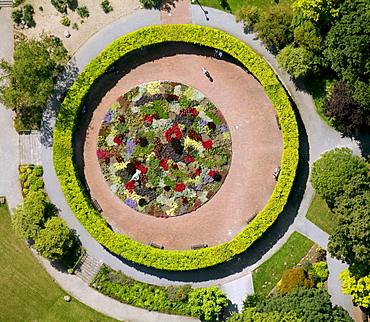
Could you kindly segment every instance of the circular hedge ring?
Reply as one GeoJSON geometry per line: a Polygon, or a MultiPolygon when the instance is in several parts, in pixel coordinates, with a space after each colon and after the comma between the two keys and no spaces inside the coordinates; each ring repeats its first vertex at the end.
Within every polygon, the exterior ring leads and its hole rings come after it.
{"type": "Polygon", "coordinates": [[[287,202],[295,178],[298,162],[299,150],[298,128],[295,115],[286,92],[274,73],[266,62],[242,42],[221,31],[196,25],[163,25],[144,28],[128,34],[118,39],[108,46],[94,59],[87,65],[85,69],[77,78],[69,90],[59,112],[54,131],[53,155],[54,167],[64,193],[71,209],[80,222],[93,237],[112,252],[130,261],[157,269],[178,271],[193,270],[211,266],[230,260],[236,255],[242,253],[269,228],[282,211],[287,202]],[[93,207],[79,179],[73,160],[72,138],[78,116],[90,89],[112,64],[130,52],[151,45],[173,41],[186,42],[210,47],[223,51],[238,60],[257,78],[276,109],[283,136],[283,149],[280,176],[270,199],[264,208],[251,223],[229,242],[213,247],[198,250],[176,251],[162,250],[147,246],[133,240],[126,236],[117,234],[112,231],[107,223],[93,207]]]}

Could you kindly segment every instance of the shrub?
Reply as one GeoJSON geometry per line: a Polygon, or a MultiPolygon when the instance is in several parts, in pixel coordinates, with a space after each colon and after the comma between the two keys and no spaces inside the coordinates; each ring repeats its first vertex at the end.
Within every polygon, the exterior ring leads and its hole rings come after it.
{"type": "Polygon", "coordinates": [[[329,275],[329,270],[328,270],[326,262],[320,262],[316,263],[313,263],[308,272],[310,275],[311,280],[316,284],[321,283],[327,280],[329,275]]]}
{"type": "Polygon", "coordinates": [[[313,282],[309,279],[307,272],[305,271],[303,267],[300,268],[292,269],[284,271],[281,282],[280,290],[280,294],[283,295],[293,291],[297,286],[300,287],[312,288],[314,286],[313,282]]]}
{"type": "Polygon", "coordinates": [[[19,180],[22,181],[26,181],[28,177],[27,173],[21,173],[19,176],[19,180]]]}
{"type": "Polygon", "coordinates": [[[81,6],[83,7],[77,7],[76,11],[78,15],[82,18],[86,18],[89,17],[89,12],[86,6],[81,6]]]}
{"type": "Polygon", "coordinates": [[[75,23],[72,25],[72,29],[78,30],[79,28],[77,23],[75,23]]]}
{"type": "Polygon", "coordinates": [[[66,26],[70,26],[71,22],[69,18],[68,17],[64,17],[60,22],[62,25],[66,26]]]}
{"type": "Polygon", "coordinates": [[[43,174],[43,168],[42,166],[38,166],[33,169],[33,174],[38,177],[42,176],[43,174]]]}
{"type": "Polygon", "coordinates": [[[101,7],[106,14],[110,12],[111,11],[113,11],[113,7],[110,4],[108,0],[106,0],[100,3],[101,7]]]}
{"type": "Polygon", "coordinates": [[[85,70],[80,74],[69,90],[59,112],[54,132],[53,159],[56,172],[67,200],[76,217],[85,227],[95,239],[101,243],[111,251],[133,262],[159,269],[180,271],[197,269],[212,266],[230,260],[236,255],[243,252],[271,226],[283,209],[288,199],[294,180],[298,162],[298,149],[299,145],[296,119],[287,94],[268,64],[247,46],[240,41],[220,31],[205,27],[192,25],[166,25],[164,26],[153,26],[141,29],[126,35],[107,46],[105,50],[89,63],[85,70]],[[106,69],[126,54],[149,45],[161,43],[169,41],[181,41],[216,48],[232,56],[239,61],[258,79],[277,111],[281,125],[284,141],[284,145],[279,179],[267,205],[249,225],[231,241],[220,245],[199,250],[175,251],[159,250],[134,241],[127,236],[115,234],[104,219],[93,208],[79,180],[73,160],[72,136],[79,111],[82,107],[92,85],[105,73],[106,69]]]}

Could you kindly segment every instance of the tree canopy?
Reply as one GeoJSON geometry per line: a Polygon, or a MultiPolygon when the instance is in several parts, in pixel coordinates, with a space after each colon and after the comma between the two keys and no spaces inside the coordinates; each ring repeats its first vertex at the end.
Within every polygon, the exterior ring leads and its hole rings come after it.
{"type": "Polygon", "coordinates": [[[366,163],[363,159],[353,154],[351,150],[347,148],[335,148],[335,149],[324,153],[318,160],[313,163],[310,180],[315,190],[327,203],[331,208],[334,206],[335,200],[343,191],[345,185],[349,182],[351,178],[357,175],[362,175],[367,176],[368,170],[366,163]]]}
{"type": "Polygon", "coordinates": [[[329,237],[328,250],[332,255],[338,259],[348,263],[358,262],[370,265],[370,254],[369,250],[370,246],[370,192],[367,191],[351,199],[345,199],[338,205],[337,203],[337,211],[339,214],[338,225],[334,228],[334,233],[329,237]],[[342,204],[345,202],[347,203],[346,207],[342,204]],[[344,214],[340,214],[341,211],[344,214]]]}
{"type": "Polygon", "coordinates": [[[254,307],[247,308],[240,314],[234,314],[228,321],[232,322],[269,321],[284,321],[288,322],[293,321],[318,322],[349,322],[353,320],[343,308],[338,306],[332,306],[329,293],[324,289],[317,289],[313,288],[309,289],[296,287],[292,292],[288,293],[284,296],[280,296],[264,299],[254,307]]]}
{"type": "Polygon", "coordinates": [[[325,52],[333,70],[337,72],[340,77],[349,87],[355,101],[365,108],[370,110],[370,44],[369,40],[370,36],[370,2],[367,0],[357,0],[359,1],[346,0],[340,8],[340,16],[328,33],[326,41],[327,48],[325,52]]]}
{"type": "Polygon", "coordinates": [[[70,230],[67,226],[65,222],[57,217],[53,217],[45,223],[45,228],[40,231],[35,241],[34,248],[37,249],[40,255],[49,260],[56,260],[62,258],[66,254],[72,246],[74,241],[73,236],[70,230]]]}
{"type": "Polygon", "coordinates": [[[323,109],[324,114],[335,124],[344,135],[350,136],[364,134],[369,132],[370,120],[370,113],[359,105],[353,98],[348,88],[342,80],[334,84],[332,94],[324,100],[323,109]]]}
{"type": "Polygon", "coordinates": [[[12,219],[13,225],[14,230],[21,238],[34,240],[38,235],[40,230],[43,228],[46,221],[53,213],[50,206],[47,201],[45,193],[41,191],[30,191],[23,201],[23,205],[18,205],[13,211],[12,219]]]}
{"type": "Polygon", "coordinates": [[[14,52],[14,64],[11,64],[4,60],[0,60],[0,71],[3,70],[1,78],[5,81],[5,85],[0,87],[0,100],[6,107],[15,111],[25,127],[29,129],[37,129],[40,124],[44,106],[52,92],[56,75],[61,72],[68,59],[67,52],[59,38],[42,34],[40,40],[33,39],[20,41],[17,45],[14,52]]]}
{"type": "Polygon", "coordinates": [[[281,50],[277,56],[277,61],[279,66],[285,70],[291,75],[296,78],[300,76],[304,76],[311,68],[314,62],[313,60],[314,56],[311,52],[301,47],[296,47],[292,44],[285,47],[281,50]]]}
{"type": "Polygon", "coordinates": [[[358,276],[352,272],[351,268],[345,270],[340,273],[339,278],[343,280],[342,284],[343,294],[351,294],[353,302],[365,308],[370,308],[370,274],[366,275],[362,277],[358,276]]]}

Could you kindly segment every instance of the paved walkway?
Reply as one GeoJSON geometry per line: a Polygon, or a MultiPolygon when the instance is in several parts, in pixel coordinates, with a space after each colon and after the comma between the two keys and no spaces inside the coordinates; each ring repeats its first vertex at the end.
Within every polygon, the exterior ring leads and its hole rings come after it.
{"type": "MultiPolygon", "coordinates": [[[[310,96],[296,89],[294,83],[290,81],[289,75],[277,68],[275,59],[252,34],[245,34],[241,24],[236,24],[233,16],[223,12],[207,8],[209,21],[207,21],[203,11],[197,6],[191,6],[192,18],[192,23],[221,29],[243,41],[268,61],[290,93],[297,105],[306,128],[308,136],[310,159],[310,164],[321,156],[320,154],[335,147],[348,146],[360,155],[356,141],[341,138],[341,135],[326,125],[317,114],[310,96]]],[[[51,154],[51,141],[52,128],[56,114],[52,107],[56,100],[52,99],[46,110],[43,126],[44,133],[43,142],[43,164],[45,168],[45,180],[50,198],[61,210],[61,216],[69,222],[70,227],[75,228],[88,251],[101,259],[115,269],[120,269],[129,275],[139,280],[164,285],[175,285],[182,284],[181,280],[170,280],[143,272],[141,267],[134,268],[126,265],[108,253],[94,240],[89,236],[70,211],[61,190],[53,169],[51,154]]],[[[220,284],[235,304],[239,306],[246,293],[253,293],[252,285],[249,281],[251,271],[272,255],[286,240],[291,233],[296,230],[306,235],[319,244],[325,246],[327,242],[327,235],[309,222],[304,217],[313,194],[312,187],[308,184],[295,221],[284,236],[267,252],[258,261],[239,272],[223,278],[206,280],[195,285],[200,286],[220,284]],[[236,287],[243,282],[245,287],[236,287]]],[[[75,56],[74,65],[70,67],[73,77],[66,77],[59,83],[56,89],[56,94],[62,91],[71,84],[78,72],[107,45],[120,36],[147,25],[160,24],[161,20],[160,12],[143,10],[126,19],[119,20],[103,29],[91,38],[75,56]]],[[[0,147],[3,152],[0,175],[3,180],[2,194],[7,196],[9,203],[11,207],[21,201],[17,170],[17,162],[14,162],[14,156],[17,156],[17,141],[10,128],[12,113],[0,106],[0,117],[2,128],[9,128],[9,131],[3,131],[8,137],[3,139],[0,147]],[[8,159],[4,158],[9,154],[13,156],[8,159]]],[[[103,306],[100,298],[93,303],[88,302],[90,298],[95,298],[96,292],[86,287],[82,293],[74,277],[65,274],[60,276],[54,269],[51,274],[62,286],[67,288],[71,294],[85,303],[100,311],[106,310],[113,313],[117,304],[124,314],[131,308],[121,304],[112,303],[103,306]]],[[[329,289],[334,303],[341,305],[350,311],[352,307],[350,297],[342,295],[339,282],[336,280],[338,273],[344,266],[335,260],[329,259],[328,263],[331,273],[329,279],[329,289]]],[[[2,45],[12,43],[9,17],[11,13],[1,9],[0,14],[0,19],[2,30],[0,41],[1,45],[0,56],[11,59],[11,50],[2,45]]],[[[140,314],[141,310],[133,308],[134,312],[132,321],[158,321],[153,313],[148,314],[147,318],[141,319],[140,314]]],[[[180,317],[182,321],[188,318],[180,317]]]]}
{"type": "MultiPolygon", "coordinates": [[[[229,241],[246,226],[246,220],[254,214],[260,212],[267,203],[276,184],[272,173],[281,160],[282,150],[282,136],[275,119],[276,110],[258,82],[241,68],[232,63],[212,57],[213,52],[192,45],[166,44],[165,46],[153,48],[153,52],[145,51],[141,56],[148,57],[169,55],[143,64],[138,64],[140,52],[128,61],[124,60],[120,63],[129,70],[108,93],[104,96],[95,110],[88,126],[86,138],[84,137],[85,127],[80,127],[80,131],[76,134],[77,140],[85,140],[84,151],[84,174],[87,180],[92,198],[97,199],[103,210],[102,216],[110,223],[114,230],[144,244],[148,244],[150,240],[164,245],[165,249],[174,250],[182,250],[191,249],[191,245],[204,243],[213,246],[229,241]],[[135,85],[158,79],[163,80],[174,80],[191,85],[210,97],[226,118],[231,133],[233,154],[229,172],[222,186],[212,199],[197,210],[185,215],[166,219],[145,215],[130,208],[111,192],[101,173],[101,169],[97,161],[96,150],[97,139],[102,121],[110,105],[119,97],[135,85]],[[214,80],[211,84],[202,73],[202,65],[209,70],[214,80]],[[211,57],[201,56],[209,53],[211,57]],[[176,52],[189,54],[172,54],[176,52]],[[131,65],[136,67],[131,69],[131,65]]],[[[97,94],[94,90],[90,96],[94,98],[97,94]]],[[[94,108],[87,99],[87,107],[94,108]]],[[[101,80],[104,85],[109,76],[101,80]]],[[[99,92],[103,89],[98,84],[99,92]]]]}

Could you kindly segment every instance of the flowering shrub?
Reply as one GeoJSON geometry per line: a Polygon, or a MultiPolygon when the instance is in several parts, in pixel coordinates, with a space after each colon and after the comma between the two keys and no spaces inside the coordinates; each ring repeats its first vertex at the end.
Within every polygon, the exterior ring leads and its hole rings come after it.
{"type": "Polygon", "coordinates": [[[205,104],[206,97],[191,87],[183,85],[174,94],[175,86],[170,82],[157,82],[143,84],[134,88],[116,100],[108,110],[103,120],[97,145],[97,156],[104,176],[110,185],[112,191],[130,207],[143,213],[164,218],[183,214],[193,211],[209,200],[220,188],[228,172],[231,153],[231,143],[230,136],[222,135],[229,131],[221,112],[212,104],[205,104]],[[138,128],[133,121],[139,118],[145,122],[138,128]],[[141,93],[141,97],[134,96],[137,92],[141,93]],[[191,102],[194,107],[184,103],[191,102]],[[180,105],[179,111],[176,102],[180,105]],[[200,100],[196,101],[197,96],[200,100]]]}

